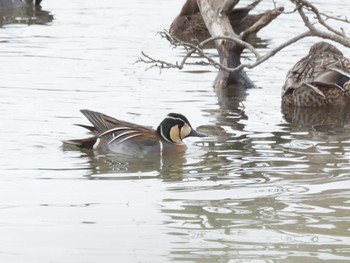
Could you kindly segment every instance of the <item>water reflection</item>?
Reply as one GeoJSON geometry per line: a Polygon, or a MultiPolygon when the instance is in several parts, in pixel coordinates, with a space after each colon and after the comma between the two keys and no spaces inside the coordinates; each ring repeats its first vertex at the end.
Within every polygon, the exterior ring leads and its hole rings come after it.
{"type": "Polygon", "coordinates": [[[34,24],[46,24],[52,22],[54,17],[50,12],[43,10],[40,5],[27,4],[19,3],[21,4],[16,4],[9,2],[9,4],[3,3],[0,6],[0,27],[4,25],[11,24],[25,24],[29,25],[34,24]]]}
{"type": "MultiPolygon", "coordinates": [[[[347,245],[350,239],[346,234],[346,222],[348,218],[346,206],[347,200],[342,195],[348,191],[339,185],[337,190],[328,191],[321,188],[315,192],[307,188],[295,187],[289,185],[281,186],[282,191],[278,190],[271,184],[266,184],[259,189],[259,184],[251,184],[246,186],[250,192],[256,192],[256,196],[250,196],[238,195],[247,192],[238,188],[226,189],[226,197],[231,194],[231,198],[211,200],[197,200],[184,198],[163,200],[162,212],[168,216],[168,220],[164,222],[169,230],[168,234],[175,238],[170,256],[174,260],[187,260],[193,262],[197,260],[204,262],[228,262],[236,258],[251,260],[260,260],[269,259],[280,260],[297,257],[306,260],[328,258],[345,260],[347,256],[347,245]],[[338,208],[327,205],[330,199],[340,204],[338,208]],[[318,195],[324,196],[319,200],[318,195]],[[203,261],[204,254],[207,259],[203,261]],[[339,218],[344,218],[340,223],[339,218]],[[206,251],[211,251],[210,256],[206,251]]],[[[210,190],[211,197],[214,190],[210,190]]],[[[216,191],[220,191],[219,187],[216,191]]]]}
{"type": "MultiPolygon", "coordinates": [[[[178,60],[164,43],[154,36],[159,29],[159,21],[171,20],[173,10],[169,5],[180,5],[179,1],[79,1],[46,1],[59,20],[49,26],[20,27],[16,26],[3,27],[1,31],[11,39],[3,43],[2,92],[2,165],[0,189],[2,194],[1,217],[1,254],[4,262],[47,262],[54,258],[75,262],[107,262],[117,258],[124,262],[148,261],[153,262],[274,262],[349,261],[349,216],[350,138],[347,109],[331,112],[315,112],[295,110],[281,113],[279,79],[308,47],[309,42],[297,42],[297,47],[248,73],[261,88],[247,90],[231,89],[220,94],[212,92],[211,84],[216,74],[208,66],[206,74],[192,74],[175,71],[158,72],[144,71],[144,66],[132,64],[141,50],[155,49],[151,53],[173,60],[178,60]],[[199,129],[210,137],[187,142],[188,151],[177,159],[132,160],[86,151],[61,151],[59,140],[82,133],[69,124],[82,118],[75,112],[82,107],[102,107],[105,111],[116,110],[125,118],[125,112],[144,116],[145,123],[157,119],[160,111],[168,112],[179,108],[192,114],[195,124],[206,123],[199,129]]],[[[278,44],[283,39],[302,28],[281,16],[282,22],[271,24],[274,28],[265,32],[269,42],[278,44]],[[293,25],[286,30],[281,25],[293,25]]],[[[321,4],[330,10],[346,10],[332,2],[321,4]]]]}
{"type": "Polygon", "coordinates": [[[251,131],[246,126],[250,119],[245,112],[244,103],[246,96],[246,92],[239,89],[229,89],[224,93],[218,94],[220,108],[216,110],[208,110],[211,116],[215,116],[216,120],[213,125],[200,127],[202,132],[212,136],[203,140],[207,152],[202,157],[202,161],[199,170],[203,173],[208,173],[217,176],[242,176],[259,177],[268,182],[270,177],[266,174],[291,177],[297,174],[301,180],[300,174],[304,174],[303,178],[310,178],[317,173],[318,177],[322,175],[326,176],[331,170],[334,177],[342,174],[344,170],[350,167],[348,157],[349,153],[350,129],[350,117],[348,108],[332,108],[323,109],[317,108],[313,109],[307,108],[283,108],[282,112],[287,123],[281,123],[272,131],[251,131]]]}
{"type": "Polygon", "coordinates": [[[311,128],[316,131],[325,131],[332,132],[341,131],[338,129],[343,129],[350,124],[350,116],[349,105],[344,107],[338,107],[316,108],[288,107],[282,107],[283,116],[286,121],[294,126],[303,127],[307,127],[311,128]]]}
{"type": "Polygon", "coordinates": [[[87,176],[94,179],[128,179],[132,178],[137,179],[142,179],[160,177],[164,180],[181,180],[187,175],[183,168],[186,163],[185,153],[180,153],[175,155],[165,156],[148,156],[145,158],[141,158],[118,154],[101,154],[92,150],[85,150],[70,146],[64,145],[62,150],[69,151],[75,150],[79,157],[85,160],[86,169],[90,170],[90,175],[87,176]]]}

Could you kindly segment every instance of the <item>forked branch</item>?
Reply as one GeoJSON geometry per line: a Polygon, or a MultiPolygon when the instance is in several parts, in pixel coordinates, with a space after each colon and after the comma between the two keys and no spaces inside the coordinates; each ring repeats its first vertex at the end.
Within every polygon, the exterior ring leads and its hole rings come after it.
{"type": "MultiPolygon", "coordinates": [[[[157,59],[143,52],[138,62],[142,62],[161,69],[172,68],[182,69],[187,65],[210,65],[222,71],[231,72],[237,72],[245,68],[253,69],[270,58],[274,56],[284,48],[306,37],[317,37],[331,40],[350,48],[350,38],[342,27],[336,28],[329,25],[326,21],[331,19],[337,21],[340,25],[344,24],[348,25],[350,22],[347,18],[334,17],[322,12],[313,4],[306,0],[290,0],[295,6],[295,10],[288,12],[284,12],[284,8],[275,6],[273,10],[268,10],[252,25],[243,31],[239,36],[235,33],[218,35],[209,30],[213,37],[211,37],[201,42],[185,42],[173,36],[166,31],[160,33],[161,36],[169,41],[173,47],[183,46],[187,52],[181,61],[171,62],[157,59]],[[279,16],[283,12],[287,15],[291,13],[297,12],[304,23],[307,30],[303,33],[292,37],[264,54],[262,54],[249,43],[247,41],[248,37],[255,34],[261,29],[265,27],[279,16]],[[218,61],[206,52],[204,48],[210,43],[214,42],[218,45],[221,41],[225,41],[230,42],[241,48],[241,50],[245,49],[252,53],[254,57],[254,61],[250,63],[241,63],[234,67],[229,67],[224,63],[218,61]],[[202,58],[196,62],[189,62],[189,59],[195,54],[202,58]]],[[[229,10],[239,2],[238,0],[226,0],[218,9],[220,14],[227,14],[229,10]]],[[[211,5],[215,4],[214,0],[210,0],[202,12],[211,12],[209,2],[211,5]]],[[[207,3],[205,0],[199,0],[202,5],[207,3]]],[[[202,14],[205,21],[206,16],[202,14]]],[[[209,23],[215,23],[215,20],[209,23]]],[[[226,32],[224,28],[222,32],[226,32]]]]}

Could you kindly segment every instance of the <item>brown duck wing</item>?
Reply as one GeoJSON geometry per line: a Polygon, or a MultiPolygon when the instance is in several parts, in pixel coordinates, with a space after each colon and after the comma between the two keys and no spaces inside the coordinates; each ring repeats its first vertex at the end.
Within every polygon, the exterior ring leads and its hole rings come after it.
{"type": "Polygon", "coordinates": [[[98,112],[87,110],[81,110],[85,117],[93,124],[95,131],[96,135],[105,139],[110,143],[114,142],[119,143],[127,140],[132,138],[137,141],[148,140],[155,140],[159,138],[159,137],[155,130],[151,128],[124,121],[119,120],[104,114],[98,112]]]}
{"type": "Polygon", "coordinates": [[[282,89],[282,95],[291,92],[299,86],[302,82],[306,80],[312,76],[313,69],[315,65],[314,61],[310,59],[309,55],[298,61],[289,71],[288,71],[285,83],[282,89]]]}
{"type": "Polygon", "coordinates": [[[344,69],[344,64],[349,64],[348,59],[344,58],[342,53],[334,47],[329,44],[325,42],[320,42],[315,44],[310,50],[309,54],[296,63],[288,73],[285,83],[282,90],[282,95],[292,91],[297,88],[305,82],[311,83],[314,82],[323,82],[327,84],[340,84],[345,81],[343,80],[344,74],[341,74],[334,69],[338,68],[339,70],[344,69]]]}

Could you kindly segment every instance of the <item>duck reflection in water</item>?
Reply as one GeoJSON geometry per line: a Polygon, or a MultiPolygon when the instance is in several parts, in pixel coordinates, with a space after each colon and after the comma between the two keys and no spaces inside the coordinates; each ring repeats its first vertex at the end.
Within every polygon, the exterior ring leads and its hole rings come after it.
{"type": "Polygon", "coordinates": [[[93,179],[114,179],[136,178],[140,179],[160,177],[165,180],[181,180],[187,176],[187,173],[183,170],[187,160],[184,152],[169,156],[151,156],[147,158],[134,157],[134,158],[120,154],[107,154],[97,153],[87,149],[82,149],[65,145],[64,146],[63,150],[71,152],[74,151],[79,154],[77,156],[79,162],[83,161],[85,164],[87,172],[86,176],[93,179]]]}
{"type": "Polygon", "coordinates": [[[323,130],[331,131],[342,130],[350,124],[350,111],[349,104],[341,107],[326,107],[328,108],[320,107],[307,108],[305,107],[282,107],[282,113],[285,120],[289,123],[293,125],[297,125],[299,130],[303,127],[309,129],[320,131],[325,131],[323,130]]]}
{"type": "Polygon", "coordinates": [[[151,167],[152,170],[157,166],[181,162],[184,160],[183,155],[187,148],[182,139],[189,137],[204,137],[205,135],[200,133],[193,129],[187,118],[181,114],[173,113],[169,113],[163,121],[161,122],[156,130],[148,127],[124,121],[118,120],[114,118],[98,112],[86,110],[81,111],[94,126],[78,125],[87,129],[94,135],[88,138],[68,140],[64,141],[64,145],[69,145],[84,149],[93,149],[97,152],[103,154],[115,163],[126,164],[133,164],[137,169],[141,167],[151,167]]]}

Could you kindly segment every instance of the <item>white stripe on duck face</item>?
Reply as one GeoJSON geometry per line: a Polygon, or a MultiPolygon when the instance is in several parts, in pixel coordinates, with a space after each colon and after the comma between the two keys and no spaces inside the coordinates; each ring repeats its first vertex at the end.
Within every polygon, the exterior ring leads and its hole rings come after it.
{"type": "Polygon", "coordinates": [[[172,141],[167,138],[164,134],[163,132],[163,128],[161,125],[160,130],[160,134],[162,138],[168,142],[172,143],[172,141]]]}
{"type": "MultiPolygon", "coordinates": [[[[165,135],[163,131],[163,126],[161,126],[160,131],[160,133],[163,139],[169,142],[177,144],[183,144],[182,139],[182,128],[184,127],[188,127],[190,129],[191,129],[185,116],[181,117],[183,116],[180,114],[175,113],[171,113],[166,116],[166,117],[163,121],[163,122],[167,119],[174,120],[183,124],[181,128],[178,126],[181,124],[177,123],[173,126],[170,128],[168,136],[165,135]],[[177,116],[172,116],[172,115],[176,115],[177,116]],[[175,117],[178,116],[180,117],[175,117]]],[[[186,128],[186,132],[187,132],[187,128],[186,128]]]]}
{"type": "MultiPolygon", "coordinates": [[[[175,117],[168,115],[167,115],[165,119],[166,119],[170,118],[168,119],[178,120],[184,123],[187,123],[186,120],[182,119],[184,118],[179,117],[175,117]]],[[[179,115],[178,113],[177,115],[179,115]]]]}

